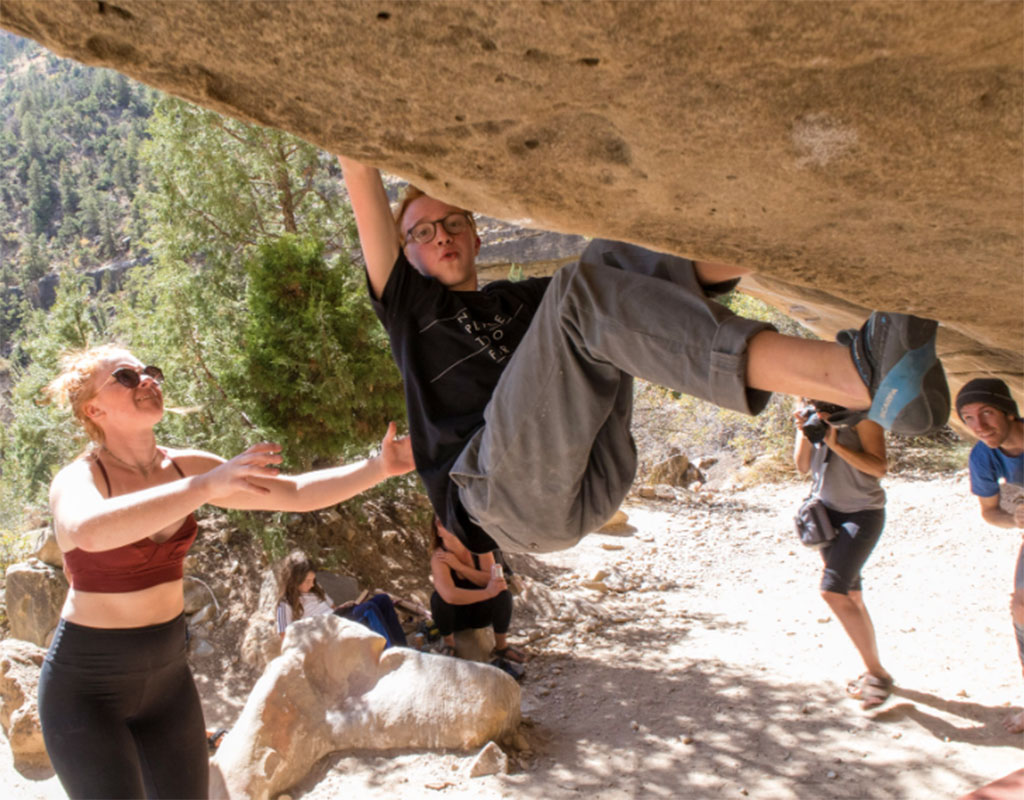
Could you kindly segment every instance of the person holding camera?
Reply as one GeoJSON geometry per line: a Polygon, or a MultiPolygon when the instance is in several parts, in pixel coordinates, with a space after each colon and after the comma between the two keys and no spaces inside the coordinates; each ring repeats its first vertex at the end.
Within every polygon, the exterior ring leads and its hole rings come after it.
{"type": "Polygon", "coordinates": [[[841,408],[818,401],[809,401],[794,413],[797,429],[794,456],[795,465],[801,474],[811,473],[814,481],[812,495],[824,504],[836,535],[821,551],[824,567],[820,588],[822,597],[839,620],[861,657],[867,671],[847,686],[847,693],[868,710],[882,705],[892,693],[893,678],[881,663],[873,625],[863,599],[861,572],[884,528],[886,495],[879,481],[887,472],[887,455],[883,428],[867,418],[849,427],[832,426],[828,419],[841,408]]]}

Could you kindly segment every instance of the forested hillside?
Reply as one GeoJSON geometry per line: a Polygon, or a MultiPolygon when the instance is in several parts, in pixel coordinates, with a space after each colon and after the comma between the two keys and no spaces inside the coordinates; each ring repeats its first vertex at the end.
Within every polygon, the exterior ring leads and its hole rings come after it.
{"type": "Polygon", "coordinates": [[[155,92],[118,74],[59,59],[31,43],[0,32],[0,226],[3,265],[0,298],[0,542],[39,518],[50,479],[85,444],[66,413],[40,403],[40,390],[56,373],[62,351],[116,340],[165,370],[167,404],[183,410],[166,416],[160,435],[167,443],[203,447],[230,457],[258,439],[282,442],[288,468],[304,468],[361,452],[380,438],[389,419],[405,419],[400,383],[382,332],[365,299],[363,272],[348,261],[354,228],[333,157],[292,136],[229,119],[155,92]],[[133,262],[122,285],[98,288],[84,274],[105,263],[133,262]],[[58,287],[51,307],[38,307],[40,277],[58,287]]]}
{"type": "Polygon", "coordinates": [[[135,200],[145,179],[138,154],[157,93],[114,72],[91,68],[55,57],[34,44],[5,33],[0,34],[0,259],[0,281],[6,286],[24,286],[64,263],[80,268],[127,255],[139,234],[140,216],[135,200]]]}

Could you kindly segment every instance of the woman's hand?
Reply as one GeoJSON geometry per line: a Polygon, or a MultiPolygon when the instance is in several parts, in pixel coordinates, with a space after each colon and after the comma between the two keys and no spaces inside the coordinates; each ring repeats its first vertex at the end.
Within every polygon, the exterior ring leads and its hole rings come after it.
{"type": "Polygon", "coordinates": [[[277,443],[264,442],[253,445],[242,453],[202,474],[200,479],[209,495],[209,502],[213,502],[240,492],[261,495],[269,494],[269,489],[252,482],[252,478],[274,478],[280,473],[275,465],[281,463],[280,447],[277,443]]]}
{"type": "Polygon", "coordinates": [[[464,572],[465,566],[456,555],[448,551],[442,549],[438,549],[433,553],[432,560],[436,563],[447,567],[460,573],[464,572]]]}
{"type": "Polygon", "coordinates": [[[795,424],[796,432],[793,453],[794,466],[800,474],[805,474],[809,471],[813,446],[803,432],[803,427],[812,411],[801,398],[797,398],[799,405],[791,414],[795,424]]]}
{"type": "Polygon", "coordinates": [[[485,588],[486,591],[490,597],[495,597],[508,588],[507,583],[504,577],[498,575],[496,571],[492,569],[491,575],[490,579],[485,588]]]}
{"type": "Polygon", "coordinates": [[[415,465],[411,445],[411,440],[409,436],[398,437],[396,423],[392,421],[389,424],[381,446],[380,459],[382,467],[387,475],[392,476],[404,474],[415,469],[415,465]]]}
{"type": "Polygon", "coordinates": [[[868,475],[879,479],[885,476],[888,466],[884,431],[878,423],[865,419],[856,424],[855,430],[860,441],[861,450],[853,450],[838,442],[838,429],[828,423],[825,442],[833,452],[853,468],[868,475]]]}
{"type": "Polygon", "coordinates": [[[438,549],[434,553],[433,558],[441,564],[442,564],[458,571],[460,567],[464,566],[455,554],[445,550],[438,549]]]}
{"type": "Polygon", "coordinates": [[[827,412],[818,412],[818,416],[825,424],[825,431],[824,442],[830,449],[834,449],[838,439],[838,431],[836,427],[829,423],[830,414],[827,412]]]}

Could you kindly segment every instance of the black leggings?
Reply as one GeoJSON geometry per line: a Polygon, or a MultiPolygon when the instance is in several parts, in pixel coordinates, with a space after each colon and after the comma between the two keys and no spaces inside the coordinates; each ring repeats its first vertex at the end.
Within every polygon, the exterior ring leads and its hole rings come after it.
{"type": "Polygon", "coordinates": [[[168,622],[140,628],[116,629],[92,628],[61,620],[43,666],[39,686],[39,711],[45,745],[53,766],[69,798],[207,798],[209,770],[205,728],[199,697],[186,660],[186,634],[184,614],[168,622]]]}
{"type": "Polygon", "coordinates": [[[512,598],[509,590],[504,590],[499,595],[481,602],[465,605],[450,604],[443,600],[436,591],[432,594],[430,604],[433,618],[442,636],[447,636],[458,630],[483,628],[489,626],[493,627],[495,634],[506,634],[509,628],[512,612],[512,598]]]}

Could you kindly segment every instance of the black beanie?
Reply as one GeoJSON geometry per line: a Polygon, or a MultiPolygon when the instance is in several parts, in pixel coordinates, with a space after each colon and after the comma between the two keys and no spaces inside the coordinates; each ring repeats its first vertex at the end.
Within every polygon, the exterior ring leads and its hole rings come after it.
{"type": "Polygon", "coordinates": [[[973,403],[984,403],[1015,417],[1020,418],[1017,405],[1011,395],[1007,385],[1003,380],[992,378],[975,378],[964,385],[957,394],[955,403],[957,414],[962,419],[961,410],[963,406],[973,403]]]}

